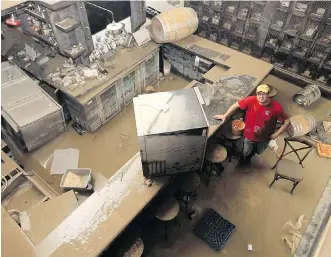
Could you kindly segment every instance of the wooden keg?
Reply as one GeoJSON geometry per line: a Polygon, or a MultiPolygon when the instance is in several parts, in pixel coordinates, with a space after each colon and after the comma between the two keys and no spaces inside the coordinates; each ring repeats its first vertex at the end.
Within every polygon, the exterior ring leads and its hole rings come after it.
{"type": "Polygon", "coordinates": [[[179,8],[173,8],[161,13],[153,18],[151,22],[150,30],[151,38],[158,43],[176,42],[185,38],[192,34],[197,30],[198,26],[198,18],[196,13],[193,8],[185,7],[179,8]]]}
{"type": "Polygon", "coordinates": [[[291,137],[294,136],[294,137],[298,136],[302,136],[308,133],[313,129],[315,128],[316,124],[314,117],[308,114],[304,114],[302,115],[296,115],[290,118],[290,125],[288,128],[288,133],[291,137]]]}

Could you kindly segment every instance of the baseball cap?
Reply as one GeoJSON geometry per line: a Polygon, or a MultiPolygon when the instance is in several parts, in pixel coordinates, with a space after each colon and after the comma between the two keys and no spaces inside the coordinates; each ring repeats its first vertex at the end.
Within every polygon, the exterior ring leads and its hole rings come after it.
{"type": "Polygon", "coordinates": [[[268,94],[270,90],[269,86],[265,84],[262,84],[258,86],[256,90],[257,94],[259,92],[262,92],[268,94]]]}

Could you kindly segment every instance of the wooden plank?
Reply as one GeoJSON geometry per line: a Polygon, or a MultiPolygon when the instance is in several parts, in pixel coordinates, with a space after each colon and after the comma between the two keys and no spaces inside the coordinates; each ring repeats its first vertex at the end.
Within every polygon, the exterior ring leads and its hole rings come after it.
{"type": "Polygon", "coordinates": [[[24,233],[4,208],[2,205],[1,207],[1,256],[8,257],[21,256],[28,257],[32,257],[36,256],[34,250],[34,246],[24,233]]]}
{"type": "Polygon", "coordinates": [[[35,246],[36,245],[58,226],[61,222],[71,214],[78,206],[77,200],[73,191],[69,191],[54,198],[36,206],[32,208],[27,211],[30,221],[30,230],[24,232],[35,246]]]}

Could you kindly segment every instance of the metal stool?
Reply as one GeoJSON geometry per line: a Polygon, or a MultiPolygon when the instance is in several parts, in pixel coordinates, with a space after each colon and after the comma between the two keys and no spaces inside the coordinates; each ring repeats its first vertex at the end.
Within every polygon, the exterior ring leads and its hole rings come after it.
{"type": "Polygon", "coordinates": [[[179,204],[177,200],[174,198],[172,197],[167,201],[160,207],[156,213],[156,218],[161,221],[163,222],[165,229],[165,240],[169,239],[168,238],[168,223],[173,220],[175,220],[175,221],[176,226],[179,226],[178,214],[179,212],[179,204]]]}
{"type": "Polygon", "coordinates": [[[209,185],[210,177],[215,174],[213,174],[213,170],[214,171],[216,172],[215,176],[221,177],[222,173],[224,169],[222,162],[226,160],[227,156],[227,152],[226,148],[219,144],[211,144],[207,146],[207,147],[205,155],[205,163],[209,169],[207,184],[208,185],[209,185]]]}
{"type": "Polygon", "coordinates": [[[130,248],[127,252],[125,252],[123,257],[141,257],[143,253],[144,249],[144,245],[142,240],[139,237],[135,242],[130,248]]]}
{"type": "Polygon", "coordinates": [[[196,188],[200,185],[200,176],[195,172],[187,172],[189,173],[182,174],[176,178],[176,181],[178,185],[178,196],[179,200],[184,202],[187,215],[192,216],[190,215],[193,214],[188,212],[188,206],[190,201],[198,199],[197,198],[197,192],[196,188]]]}
{"type": "Polygon", "coordinates": [[[228,147],[228,154],[229,162],[231,162],[232,157],[233,157],[237,147],[237,142],[243,137],[240,135],[234,135],[231,131],[227,130],[221,132],[223,138],[226,138],[224,139],[232,144],[230,145],[232,146],[228,147]]]}

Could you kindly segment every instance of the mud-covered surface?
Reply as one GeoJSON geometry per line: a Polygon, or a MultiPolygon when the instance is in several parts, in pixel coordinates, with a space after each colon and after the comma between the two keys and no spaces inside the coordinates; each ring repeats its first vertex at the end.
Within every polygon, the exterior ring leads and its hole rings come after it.
{"type": "MultiPolygon", "coordinates": [[[[218,114],[224,114],[228,109],[232,105],[239,100],[247,96],[255,89],[253,84],[256,78],[250,76],[244,75],[234,75],[232,76],[226,76],[222,77],[219,83],[213,85],[214,89],[214,93],[210,101],[210,105],[202,105],[205,112],[209,125],[218,125],[219,121],[215,120],[213,117],[218,114]]],[[[198,84],[197,86],[202,93],[203,97],[206,98],[206,85],[198,84]]]]}

